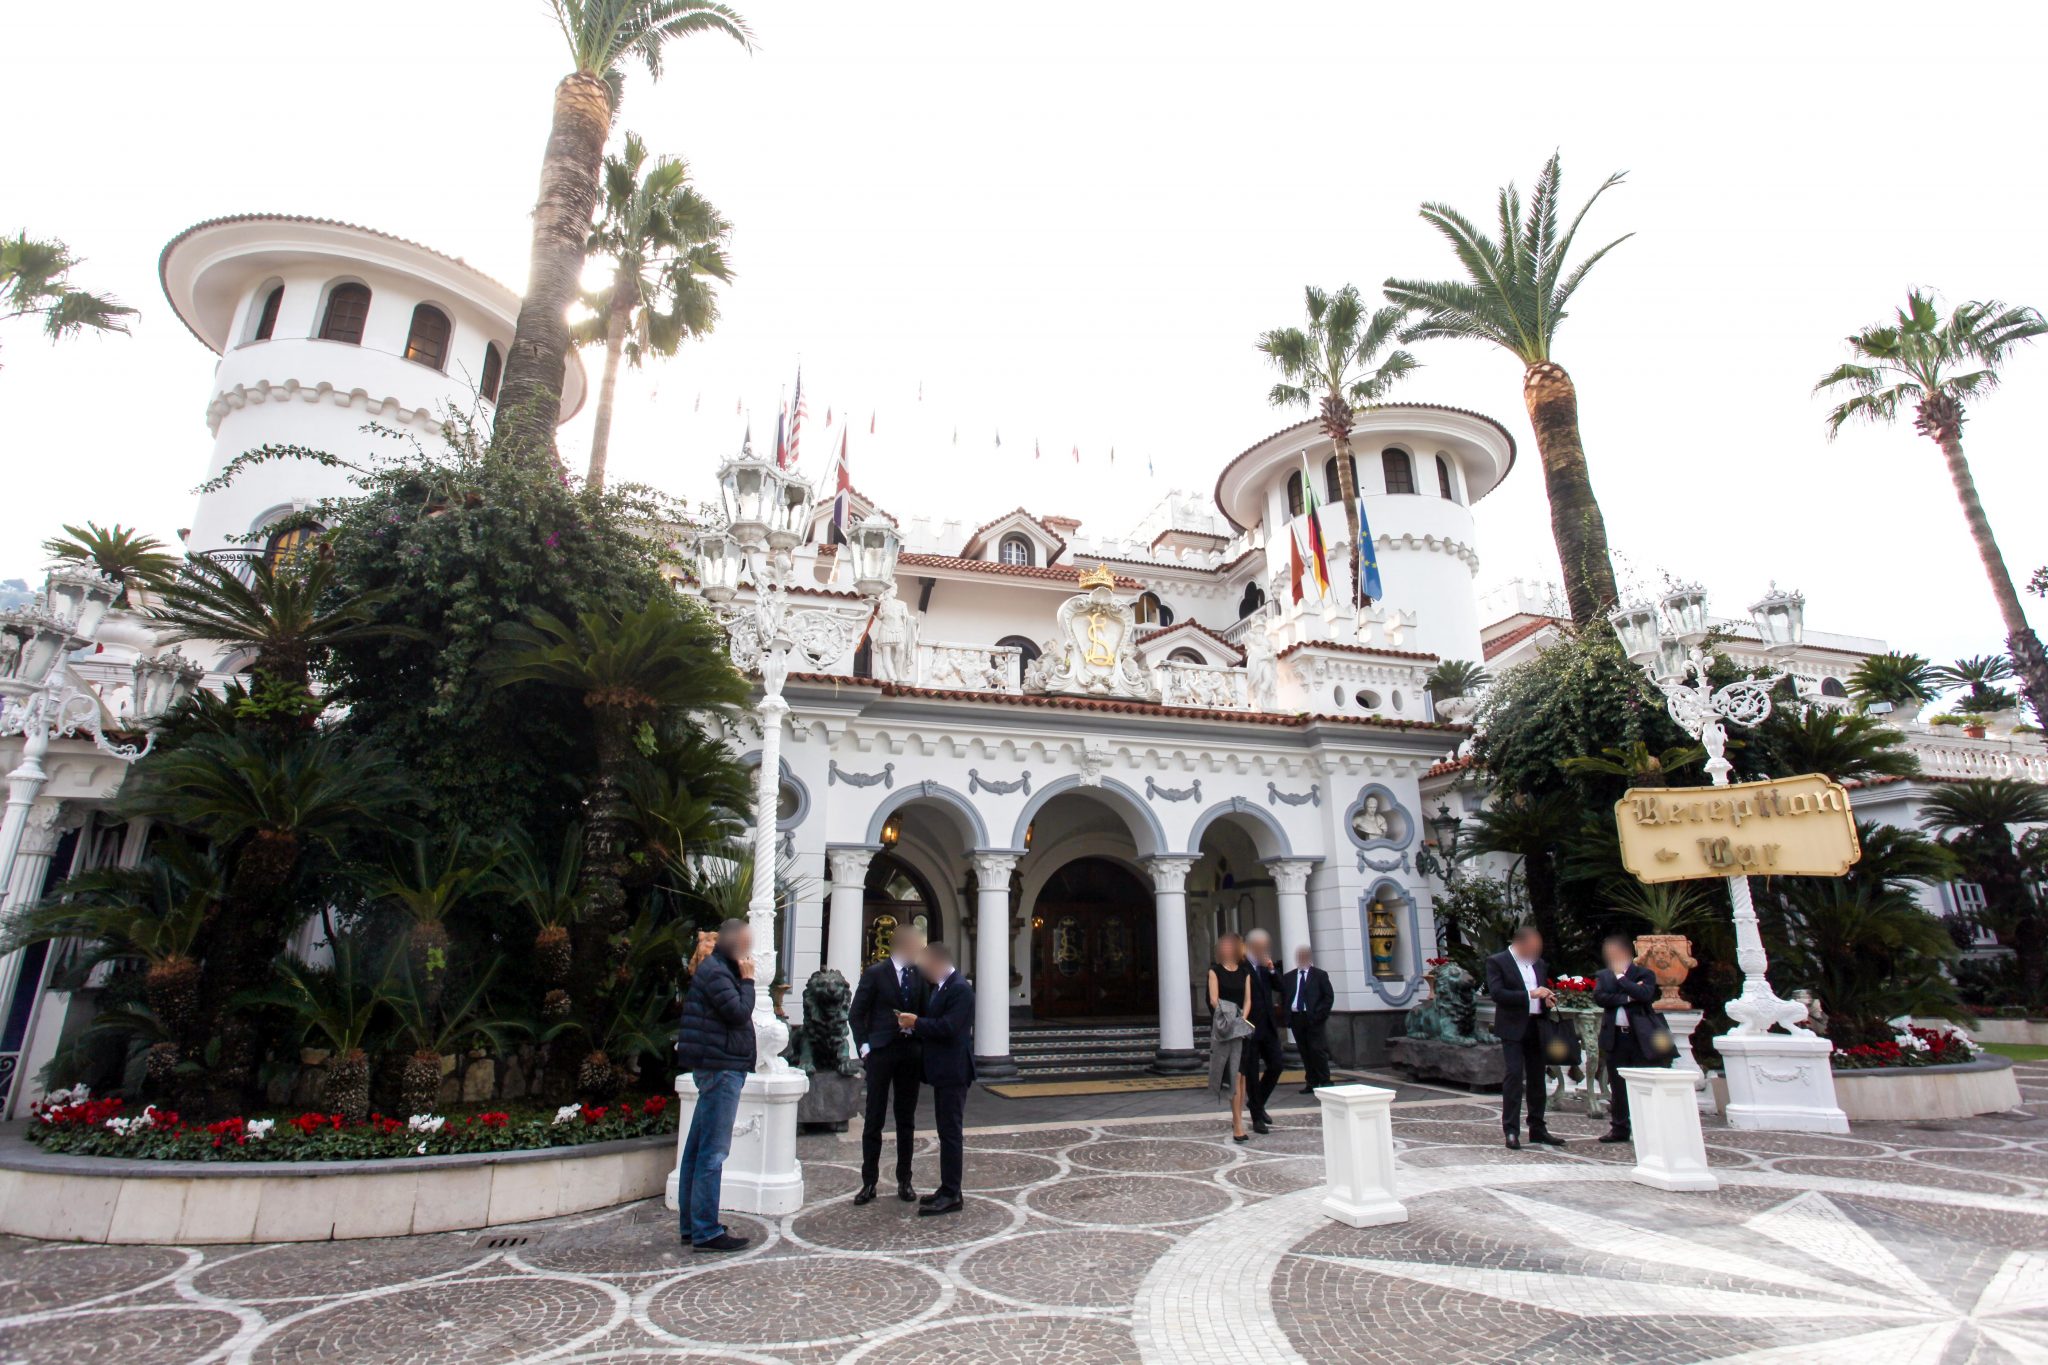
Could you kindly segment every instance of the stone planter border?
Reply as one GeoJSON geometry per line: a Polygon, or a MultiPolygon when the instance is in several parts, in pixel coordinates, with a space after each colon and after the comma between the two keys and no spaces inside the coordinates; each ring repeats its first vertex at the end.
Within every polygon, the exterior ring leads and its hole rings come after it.
{"type": "Polygon", "coordinates": [[[1962,1118],[2017,1108],[2022,1102],[2009,1058],[1987,1057],[1972,1062],[1947,1065],[1836,1070],[1833,1076],[1837,1103],[1852,1121],[1909,1121],[1962,1118]]]}
{"type": "Polygon", "coordinates": [[[387,1237],[478,1229],[600,1209],[661,1194],[674,1159],[669,1134],[579,1146],[357,1161],[248,1163],[163,1161],[50,1154],[9,1132],[0,1141],[0,1233],[50,1240],[124,1244],[288,1242],[387,1237]]]}
{"type": "Polygon", "coordinates": [[[1995,1044],[2048,1045],[2048,1020],[2001,1018],[1979,1018],[1968,1021],[1966,1030],[1980,1043],[1995,1044]]]}

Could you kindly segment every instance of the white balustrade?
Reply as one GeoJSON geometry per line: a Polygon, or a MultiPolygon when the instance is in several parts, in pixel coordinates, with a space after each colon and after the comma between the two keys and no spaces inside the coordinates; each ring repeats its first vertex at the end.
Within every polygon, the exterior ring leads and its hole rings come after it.
{"type": "Polygon", "coordinates": [[[1160,688],[1163,705],[1215,710],[1251,710],[1248,676],[1243,670],[1168,660],[1152,665],[1153,675],[1160,688]]]}
{"type": "Polygon", "coordinates": [[[1928,776],[1944,778],[2005,778],[2048,783],[2048,751],[2037,744],[2002,739],[1973,740],[1960,735],[1953,737],[1911,734],[1907,746],[1928,776]]]}
{"type": "Polygon", "coordinates": [[[1022,651],[1016,646],[932,642],[918,645],[918,681],[921,686],[940,689],[997,692],[1015,694],[1021,691],[1022,651]]]}

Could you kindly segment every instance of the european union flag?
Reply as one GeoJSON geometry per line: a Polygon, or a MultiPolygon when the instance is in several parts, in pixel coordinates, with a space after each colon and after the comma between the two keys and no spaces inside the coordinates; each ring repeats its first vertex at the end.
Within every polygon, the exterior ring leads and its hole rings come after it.
{"type": "Polygon", "coordinates": [[[1373,537],[1369,525],[1363,499],[1358,500],[1360,542],[1358,547],[1359,581],[1360,596],[1364,602],[1371,603],[1384,596],[1373,537]]]}

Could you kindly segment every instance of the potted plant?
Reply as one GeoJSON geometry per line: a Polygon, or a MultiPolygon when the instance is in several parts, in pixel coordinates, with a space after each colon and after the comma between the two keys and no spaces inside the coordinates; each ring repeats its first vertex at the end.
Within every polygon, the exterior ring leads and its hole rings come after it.
{"type": "Polygon", "coordinates": [[[1638,960],[1658,978],[1661,996],[1652,1007],[1660,1011],[1691,1010],[1692,1006],[1681,993],[1689,973],[1698,964],[1690,951],[1690,937],[1679,931],[1704,917],[1706,906],[1699,890],[1683,883],[1644,884],[1630,880],[1616,883],[1610,894],[1615,907],[1642,921],[1647,931],[1634,939],[1638,960]]]}
{"type": "Polygon", "coordinates": [[[1925,723],[1930,727],[1954,727],[1963,724],[1962,718],[1952,713],[1939,713],[1927,717],[1925,723]]]}

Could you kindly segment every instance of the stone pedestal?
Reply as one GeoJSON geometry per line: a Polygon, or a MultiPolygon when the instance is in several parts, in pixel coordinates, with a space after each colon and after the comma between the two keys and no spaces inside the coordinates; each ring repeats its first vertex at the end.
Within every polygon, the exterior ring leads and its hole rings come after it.
{"type": "MultiPolygon", "coordinates": [[[[773,1217],[793,1212],[803,1204],[804,1184],[794,1149],[799,1107],[810,1088],[809,1078],[798,1070],[773,1073],[753,1072],[747,1078],[736,1116],[730,1152],[722,1172],[721,1209],[773,1217]]],[[[678,1209],[678,1176],[682,1154],[696,1106],[697,1092],[689,1073],[677,1076],[678,1125],[676,1158],[665,1184],[665,1201],[671,1210],[678,1209]]]]}
{"type": "Polygon", "coordinates": [[[1356,1084],[1322,1087],[1315,1092],[1321,1106],[1326,1171],[1325,1196],[1320,1207],[1326,1215],[1355,1228],[1405,1222],[1409,1215],[1394,1193],[1394,1164],[1390,1108],[1395,1092],[1387,1088],[1356,1084]]]}
{"type": "Polygon", "coordinates": [[[1830,1060],[1833,1045],[1825,1038],[1803,1032],[1790,1034],[1725,1034],[1715,1041],[1723,1061],[1728,1093],[1727,1122],[1736,1129],[1848,1133],[1849,1121],[1836,1100],[1830,1060]]]}
{"type": "Polygon", "coordinates": [[[1677,1050],[1671,1070],[1684,1073],[1693,1078],[1696,1106],[1703,1112],[1711,1112],[1715,1106],[1713,1094],[1706,1075],[1693,1054],[1691,1039],[1702,1017],[1700,1010],[1688,1009],[1661,1012],[1667,1023],[1677,1050]]]}
{"type": "Polygon", "coordinates": [[[852,1116],[860,1112],[865,1095],[865,1080],[861,1075],[845,1076],[835,1071],[822,1071],[811,1074],[810,1089],[798,1104],[797,1117],[801,1131],[846,1131],[852,1116]]]}
{"type": "Polygon", "coordinates": [[[1443,1080],[1476,1089],[1489,1088],[1497,1089],[1503,1084],[1505,1067],[1503,1051],[1498,1042],[1463,1046],[1437,1040],[1402,1037],[1389,1038],[1386,1046],[1391,1065],[1419,1080],[1443,1080]]]}
{"type": "Polygon", "coordinates": [[[1674,1068],[1620,1067],[1617,1073],[1627,1088],[1636,1163],[1631,1178],[1636,1182],[1667,1191],[1712,1191],[1720,1186],[1707,1164],[1697,1102],[1690,1076],[1674,1068]]]}

